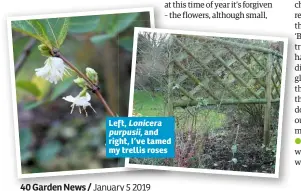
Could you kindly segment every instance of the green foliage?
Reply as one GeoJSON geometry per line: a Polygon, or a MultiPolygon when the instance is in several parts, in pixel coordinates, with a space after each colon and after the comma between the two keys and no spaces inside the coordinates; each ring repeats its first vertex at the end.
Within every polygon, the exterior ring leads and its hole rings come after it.
{"type": "Polygon", "coordinates": [[[108,40],[109,40],[115,36],[112,34],[103,34],[101,35],[97,35],[90,38],[92,39],[90,39],[92,43],[100,45],[102,45],[108,40]]]}
{"type": "MultiPolygon", "coordinates": [[[[45,103],[47,103],[55,100],[65,92],[72,86],[73,82],[73,78],[69,77],[71,78],[66,78],[65,80],[58,84],[54,87],[52,92],[50,95],[46,94],[46,96],[41,95],[41,91],[38,89],[37,89],[39,92],[39,94],[35,93],[35,95],[36,97],[41,96],[43,96],[37,101],[29,101],[25,103],[24,104],[24,110],[31,110],[45,103]]],[[[17,87],[20,88],[24,89],[29,92],[31,91],[35,92],[36,91],[35,88],[39,88],[37,86],[34,82],[28,81],[19,81],[21,82],[23,83],[19,83],[18,84],[19,80],[17,83],[17,87]]],[[[33,95],[34,93],[31,92],[33,95]]]]}
{"type": "Polygon", "coordinates": [[[36,156],[37,161],[42,164],[45,163],[46,163],[54,159],[60,151],[62,147],[61,143],[58,141],[50,141],[44,145],[37,151],[36,156]]]}
{"type": "Polygon", "coordinates": [[[226,115],[217,111],[208,109],[203,109],[198,112],[198,120],[200,121],[199,123],[203,125],[201,126],[209,127],[209,130],[217,129],[223,127],[224,123],[226,119],[226,115]]]}
{"type": "MultiPolygon", "coordinates": [[[[73,78],[66,78],[65,80],[55,86],[51,94],[44,97],[43,97],[37,101],[31,101],[24,103],[24,110],[31,110],[45,103],[48,103],[49,101],[53,101],[55,100],[70,88],[73,84],[73,78]]],[[[35,88],[38,88],[37,85],[34,83],[30,81],[19,81],[23,83],[17,83],[17,87],[20,88],[24,89],[27,91],[31,91],[35,92],[31,94],[35,94],[36,97],[41,96],[41,91],[38,89],[37,90],[39,90],[39,94],[35,93],[36,89],[35,91],[35,88]]]]}
{"type": "MultiPolygon", "coordinates": [[[[20,133],[22,166],[22,173],[29,173],[50,172],[68,170],[97,169],[102,168],[115,167],[118,165],[122,165],[124,160],[107,159],[105,155],[105,129],[102,124],[100,127],[98,122],[103,121],[103,105],[95,100],[91,100],[93,106],[98,113],[95,115],[91,115],[88,109],[89,116],[87,118],[81,116],[78,110],[74,111],[73,115],[70,115],[70,105],[60,98],[67,95],[78,93],[79,87],[74,86],[73,80],[78,76],[66,77],[56,85],[51,84],[46,80],[35,75],[35,69],[42,67],[46,57],[52,56],[48,53],[55,48],[60,48],[60,52],[73,63],[82,71],[88,67],[93,67],[98,72],[102,72],[103,65],[93,61],[92,60],[103,43],[110,39],[112,43],[122,46],[125,49],[130,50],[133,30],[133,25],[145,26],[145,22],[135,22],[141,13],[134,14],[126,13],[126,14],[74,17],[66,19],[48,19],[24,21],[12,21],[13,37],[14,59],[16,60],[24,53],[24,49],[32,37],[41,42],[32,47],[26,60],[20,71],[16,74],[17,90],[18,116],[20,125],[30,127],[20,133]],[[90,38],[96,39],[97,47],[88,42],[90,38]],[[62,25],[62,20],[68,20],[68,31],[66,25],[62,25]],[[67,31],[71,38],[65,38],[67,31]],[[24,84],[25,80],[29,84],[24,84]],[[26,35],[18,34],[20,32],[26,35]]],[[[123,50],[104,50],[104,54],[115,54],[116,51],[122,54],[130,54],[123,50]]],[[[101,82],[103,79],[103,73],[101,73],[101,82]]],[[[98,80],[94,75],[94,81],[98,80]]]]}
{"type": "Polygon", "coordinates": [[[20,146],[21,160],[22,162],[26,162],[32,155],[31,150],[30,152],[29,148],[32,143],[33,136],[32,135],[30,128],[21,128],[19,131],[20,146]]]}
{"type": "Polygon", "coordinates": [[[42,100],[38,100],[40,101],[34,101],[26,102],[24,105],[24,110],[30,110],[35,108],[43,104],[45,102],[42,100]]]}
{"type": "Polygon", "coordinates": [[[52,101],[56,99],[70,88],[73,84],[73,78],[72,77],[65,79],[60,83],[56,85],[50,97],[50,101],[52,101]]]}
{"type": "Polygon", "coordinates": [[[133,44],[133,37],[128,36],[120,38],[118,42],[119,43],[119,47],[120,46],[128,51],[132,52],[133,44]]]}
{"type": "Polygon", "coordinates": [[[237,164],[238,161],[237,158],[232,158],[232,160],[231,161],[235,164],[237,164]]]}
{"type": "Polygon", "coordinates": [[[126,14],[121,14],[117,15],[112,19],[115,21],[110,29],[110,32],[114,33],[112,34],[117,34],[125,30],[126,29],[136,20],[140,13],[124,13],[126,14]]]}
{"type": "Polygon", "coordinates": [[[38,46],[38,48],[40,51],[42,56],[50,57],[51,55],[51,50],[44,44],[42,44],[38,46]]]}
{"type": "Polygon", "coordinates": [[[207,99],[201,98],[200,99],[197,105],[198,108],[202,106],[207,106],[209,103],[207,99]]]}
{"type": "MultiPolygon", "coordinates": [[[[134,108],[135,112],[136,112],[143,115],[144,116],[163,116],[164,114],[164,99],[162,94],[158,93],[153,93],[146,91],[135,90],[134,95],[134,108]]],[[[206,127],[210,129],[214,129],[222,127],[226,119],[226,118],[225,114],[218,112],[214,110],[207,109],[203,109],[198,111],[197,112],[197,122],[196,126],[201,128],[206,127]]],[[[178,116],[180,120],[186,113],[186,111],[178,108],[175,112],[175,116],[178,116]]]]}
{"type": "Polygon", "coordinates": [[[236,152],[237,154],[237,145],[235,143],[234,145],[232,145],[231,149],[232,151],[233,156],[236,152]]]}
{"type": "Polygon", "coordinates": [[[122,32],[130,26],[137,18],[140,14],[141,13],[122,13],[124,14],[119,14],[115,15],[111,14],[112,15],[104,15],[100,17],[100,25],[99,29],[101,32],[110,33],[114,35],[116,35],[121,32],[122,32]]]}
{"type": "Polygon", "coordinates": [[[51,19],[29,20],[12,21],[12,28],[17,31],[28,35],[34,38],[35,38],[44,44],[50,49],[55,48],[60,48],[60,47],[64,41],[68,31],[69,23],[70,18],[51,18],[51,19]]]}
{"type": "Polygon", "coordinates": [[[73,82],[77,84],[79,87],[83,88],[87,87],[87,82],[82,78],[79,77],[73,80],[73,82]]]}
{"type": "Polygon", "coordinates": [[[162,95],[158,94],[153,94],[147,91],[141,91],[135,90],[134,97],[134,106],[135,112],[137,112],[143,115],[144,116],[163,116],[164,114],[164,100],[162,95]]]}
{"type": "MultiPolygon", "coordinates": [[[[100,16],[100,21],[99,28],[98,28],[103,34],[92,36],[90,40],[93,43],[100,45],[104,44],[106,41],[112,39],[132,25],[135,20],[139,17],[140,13],[123,13],[125,14],[111,15],[106,15],[100,16]]],[[[119,45],[129,51],[132,51],[132,48],[133,38],[128,36],[124,36],[119,39],[119,45]]]]}
{"type": "MultiPolygon", "coordinates": [[[[98,33],[101,32],[101,34],[93,35],[90,39],[92,43],[99,45],[103,45],[107,41],[115,37],[122,32],[132,25],[135,20],[139,17],[140,13],[124,13],[122,14],[115,14],[96,16],[73,17],[70,19],[70,23],[69,32],[72,33],[81,33],[94,32],[98,33]]],[[[123,47],[127,50],[131,51],[132,42],[132,38],[127,39],[127,37],[121,40],[121,44],[118,44],[123,47]]]]}
{"type": "Polygon", "coordinates": [[[100,16],[81,16],[79,17],[73,17],[70,19],[69,32],[74,33],[81,33],[92,32],[96,30],[99,26],[100,22],[100,16]]]}
{"type": "Polygon", "coordinates": [[[103,135],[103,129],[99,128],[100,127],[96,127],[94,128],[90,128],[85,132],[86,134],[84,136],[86,135],[87,136],[89,141],[88,142],[89,145],[93,147],[99,147],[99,146],[104,144],[105,142],[105,137],[103,135]]]}
{"type": "Polygon", "coordinates": [[[216,130],[221,128],[225,126],[224,125],[226,120],[226,115],[223,113],[216,111],[217,110],[205,109],[193,111],[193,115],[191,115],[192,111],[188,112],[189,111],[185,110],[179,108],[174,111],[176,117],[178,121],[177,128],[181,128],[182,130],[186,132],[190,131],[191,126],[198,132],[202,134],[208,134],[208,132],[216,130]]]}
{"type": "Polygon", "coordinates": [[[33,82],[29,81],[22,81],[20,80],[16,82],[16,87],[24,90],[28,92],[37,97],[41,95],[41,93],[37,86],[33,82]]]}

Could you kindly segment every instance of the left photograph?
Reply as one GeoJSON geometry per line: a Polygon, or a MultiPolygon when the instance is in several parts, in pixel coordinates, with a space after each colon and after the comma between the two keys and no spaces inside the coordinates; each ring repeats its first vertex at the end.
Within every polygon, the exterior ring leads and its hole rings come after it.
{"type": "Polygon", "coordinates": [[[49,15],[8,18],[8,35],[10,48],[12,93],[16,141],[17,165],[19,178],[92,173],[124,171],[124,159],[107,159],[105,151],[105,116],[128,116],[128,111],[134,27],[154,27],[154,17],[152,8],[141,8],[98,12],[49,15]]]}

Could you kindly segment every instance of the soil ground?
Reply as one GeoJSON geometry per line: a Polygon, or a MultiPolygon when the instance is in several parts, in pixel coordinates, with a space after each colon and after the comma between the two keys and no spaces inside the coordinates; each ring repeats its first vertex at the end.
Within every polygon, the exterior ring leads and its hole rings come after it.
{"type": "Polygon", "coordinates": [[[231,148],[235,139],[236,133],[235,134],[236,129],[231,128],[227,128],[217,129],[209,135],[208,139],[205,142],[204,150],[204,154],[202,155],[204,168],[209,169],[229,170],[238,171],[255,172],[270,173],[274,173],[275,165],[275,155],[272,149],[265,150],[267,149],[262,148],[262,140],[258,134],[256,128],[252,129],[247,126],[242,126],[238,132],[237,145],[237,152],[233,155],[231,148]],[[232,158],[236,158],[237,161],[236,165],[232,160],[232,158]]]}

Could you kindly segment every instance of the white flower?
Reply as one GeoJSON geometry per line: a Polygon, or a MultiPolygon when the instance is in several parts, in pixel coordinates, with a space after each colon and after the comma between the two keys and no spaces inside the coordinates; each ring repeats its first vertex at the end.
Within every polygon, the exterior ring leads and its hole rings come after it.
{"type": "Polygon", "coordinates": [[[43,78],[47,80],[51,83],[58,84],[56,83],[60,80],[63,80],[63,76],[64,74],[68,74],[70,73],[66,70],[69,69],[64,63],[64,62],[61,58],[55,57],[50,57],[45,61],[44,66],[44,67],[36,69],[35,68],[36,74],[36,75],[43,78]]]}
{"type": "Polygon", "coordinates": [[[81,96],[79,95],[75,97],[74,97],[70,95],[66,97],[63,97],[63,99],[69,102],[72,102],[71,109],[72,107],[70,114],[73,112],[74,106],[78,106],[79,108],[79,112],[81,113],[81,109],[80,107],[83,107],[84,112],[85,111],[87,117],[88,115],[86,111],[86,107],[88,106],[91,107],[94,112],[96,113],[96,112],[89,102],[91,98],[90,94],[88,93],[86,93],[85,96],[81,96]]]}

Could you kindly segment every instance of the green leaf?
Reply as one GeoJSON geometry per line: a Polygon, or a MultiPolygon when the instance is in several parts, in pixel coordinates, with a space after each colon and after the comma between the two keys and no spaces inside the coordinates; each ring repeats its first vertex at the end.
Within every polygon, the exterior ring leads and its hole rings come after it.
{"type": "Polygon", "coordinates": [[[67,34],[70,20],[69,18],[49,18],[51,19],[30,20],[12,21],[12,28],[17,31],[26,34],[35,38],[40,41],[51,49],[54,48],[60,48],[60,47],[64,41],[67,34]]]}
{"type": "Polygon", "coordinates": [[[30,129],[31,128],[20,128],[19,135],[20,142],[20,146],[21,152],[24,150],[28,149],[29,145],[30,146],[32,142],[32,133],[30,129]]]}
{"type": "Polygon", "coordinates": [[[57,85],[55,87],[51,95],[50,96],[49,100],[42,100],[30,102],[25,103],[24,105],[24,109],[26,110],[30,110],[35,108],[41,105],[50,101],[52,101],[56,99],[62,94],[69,88],[70,88],[73,83],[73,79],[71,77],[69,78],[63,80],[65,81],[63,81],[57,85]]]}
{"type": "Polygon", "coordinates": [[[43,24],[41,25],[45,26],[47,36],[50,42],[53,47],[58,48],[61,46],[65,39],[67,34],[70,21],[70,19],[68,18],[50,18],[52,19],[48,19],[38,20],[43,24]]]}
{"type": "Polygon", "coordinates": [[[31,128],[21,128],[19,132],[20,146],[21,161],[24,162],[28,161],[32,156],[32,152],[29,149],[30,146],[32,142],[32,133],[30,129],[31,128]]]}
{"type": "Polygon", "coordinates": [[[44,145],[37,151],[36,156],[38,162],[42,164],[46,162],[48,162],[54,159],[60,151],[62,148],[62,146],[60,142],[56,141],[52,141],[50,142],[49,142],[44,145]]]}
{"type": "MultiPolygon", "coordinates": [[[[111,15],[104,15],[100,16],[100,20],[98,30],[99,30],[105,34],[103,34],[94,36],[90,38],[91,42],[98,45],[102,45],[103,44],[108,40],[114,37],[129,27],[136,20],[140,13],[123,13],[125,14],[111,15]]],[[[121,39],[120,46],[121,46],[130,51],[132,51],[132,39],[124,38],[125,39],[121,39]]]]}
{"type": "Polygon", "coordinates": [[[16,87],[24,90],[28,92],[37,97],[41,95],[41,93],[37,86],[33,82],[29,81],[20,81],[22,80],[16,82],[16,87]]]}
{"type": "Polygon", "coordinates": [[[107,34],[112,34],[110,35],[115,36],[119,33],[123,31],[129,27],[137,18],[140,14],[141,13],[122,13],[124,14],[110,15],[104,15],[100,16],[100,19],[99,30],[107,34]]]}
{"type": "Polygon", "coordinates": [[[232,145],[231,149],[233,154],[235,154],[237,151],[237,145],[235,144],[233,145],[232,145]]]}
{"type": "Polygon", "coordinates": [[[132,52],[133,44],[133,37],[127,36],[128,37],[124,37],[120,38],[118,44],[119,42],[119,46],[120,46],[128,51],[132,52]]]}
{"type": "Polygon", "coordinates": [[[64,81],[63,81],[57,85],[55,87],[50,97],[50,101],[52,101],[56,99],[67,90],[70,88],[73,83],[73,78],[66,78],[68,79],[64,79],[64,81]]]}
{"type": "Polygon", "coordinates": [[[231,161],[235,164],[237,164],[238,161],[237,158],[232,158],[232,160],[231,161]]]}
{"type": "Polygon", "coordinates": [[[100,22],[100,16],[83,16],[79,17],[73,17],[70,19],[69,32],[74,33],[83,33],[95,31],[98,27],[100,22]]]}
{"type": "Polygon", "coordinates": [[[42,100],[39,101],[29,102],[28,102],[24,104],[24,110],[30,110],[35,108],[39,106],[45,102],[42,100]]]}
{"type": "Polygon", "coordinates": [[[141,13],[123,13],[125,14],[121,14],[117,15],[117,18],[114,25],[113,32],[115,34],[117,34],[123,31],[129,27],[137,18],[140,14],[141,13]]]}
{"type": "Polygon", "coordinates": [[[98,29],[100,32],[107,33],[113,33],[113,27],[115,23],[116,18],[117,20],[117,15],[112,14],[110,15],[101,15],[100,17],[100,21],[98,29]]]}
{"type": "Polygon", "coordinates": [[[104,34],[100,35],[97,35],[90,38],[91,42],[98,45],[102,45],[108,40],[114,37],[114,35],[110,34],[104,34]]]}
{"type": "Polygon", "coordinates": [[[12,21],[12,29],[14,29],[14,30],[25,34],[35,38],[40,41],[45,43],[48,47],[50,45],[46,34],[45,31],[45,29],[38,20],[22,20],[20,21],[12,21]]]}

